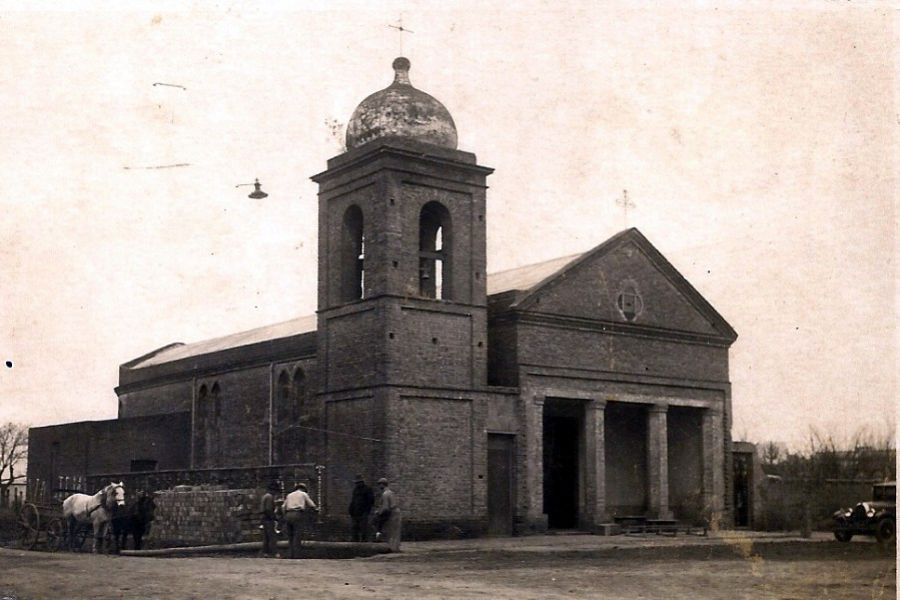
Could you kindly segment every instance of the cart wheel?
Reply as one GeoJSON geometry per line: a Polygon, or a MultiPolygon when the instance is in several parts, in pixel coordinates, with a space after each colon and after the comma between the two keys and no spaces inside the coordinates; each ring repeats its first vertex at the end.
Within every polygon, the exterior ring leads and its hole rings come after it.
{"type": "Polygon", "coordinates": [[[53,518],[48,524],[46,532],[47,540],[47,548],[52,552],[58,551],[65,536],[65,528],[61,519],[57,518],[53,518]]]}
{"type": "Polygon", "coordinates": [[[37,545],[40,529],[40,518],[38,510],[34,504],[26,503],[21,508],[19,514],[20,533],[19,540],[20,548],[31,550],[37,545]]]}

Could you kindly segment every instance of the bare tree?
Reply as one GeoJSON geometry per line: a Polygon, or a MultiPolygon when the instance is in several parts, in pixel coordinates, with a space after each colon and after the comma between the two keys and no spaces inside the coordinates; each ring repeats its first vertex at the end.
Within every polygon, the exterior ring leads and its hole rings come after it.
{"type": "Polygon", "coordinates": [[[761,458],[764,468],[768,472],[782,461],[786,453],[782,451],[782,446],[775,442],[771,441],[762,445],[761,458]]]}
{"type": "Polygon", "coordinates": [[[858,429],[852,436],[837,437],[833,434],[810,428],[806,444],[798,450],[788,450],[770,441],[761,445],[761,451],[763,466],[767,474],[778,474],[796,488],[795,504],[781,506],[781,513],[791,515],[788,521],[798,525],[803,535],[809,535],[813,527],[822,525],[822,521],[832,510],[840,505],[842,490],[853,490],[845,486],[857,482],[867,484],[895,477],[896,460],[895,429],[892,421],[887,420],[878,427],[869,426],[858,429]]]}
{"type": "Polygon", "coordinates": [[[17,481],[25,478],[25,473],[17,473],[16,468],[27,458],[28,426],[20,423],[8,422],[0,425],[0,498],[5,498],[11,485],[17,481]]]}

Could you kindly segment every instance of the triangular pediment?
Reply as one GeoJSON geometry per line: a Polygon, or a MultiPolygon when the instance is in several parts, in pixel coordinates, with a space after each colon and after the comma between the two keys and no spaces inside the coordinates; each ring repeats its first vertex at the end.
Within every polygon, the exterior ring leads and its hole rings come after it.
{"type": "Polygon", "coordinates": [[[522,311],[603,322],[656,331],[672,331],[731,342],[738,336],[725,320],[636,228],[622,232],[573,260],[526,291],[511,307],[522,311]]]}

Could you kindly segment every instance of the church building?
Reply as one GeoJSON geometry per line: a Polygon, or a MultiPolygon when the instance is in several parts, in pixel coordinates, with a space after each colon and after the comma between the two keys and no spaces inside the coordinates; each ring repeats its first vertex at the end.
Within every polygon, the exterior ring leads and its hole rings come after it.
{"type": "Polygon", "coordinates": [[[447,108],[409,82],[410,61],[400,57],[393,62],[394,83],[362,100],[348,122],[345,152],[327,161],[327,169],[311,177],[318,185],[318,309],[316,314],[211,340],[166,346],[120,366],[118,420],[33,428],[29,477],[54,480],[70,470],[81,475],[155,470],[199,474],[215,470],[321,464],[319,493],[329,518],[343,519],[356,473],[370,482],[386,476],[401,502],[404,527],[422,534],[509,534],[558,529],[596,530],[619,515],[730,524],[730,393],[728,353],[737,333],[637,229],[625,230],[584,253],[489,275],[486,255],[486,201],[491,168],[478,164],[475,154],[457,148],[457,129],[447,108]],[[128,439],[115,454],[92,449],[85,439],[128,439]]]}

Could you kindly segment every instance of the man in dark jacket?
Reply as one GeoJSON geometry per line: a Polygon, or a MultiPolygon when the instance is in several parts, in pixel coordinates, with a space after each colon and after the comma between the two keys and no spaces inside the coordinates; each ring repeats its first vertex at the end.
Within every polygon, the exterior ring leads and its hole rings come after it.
{"type": "Polygon", "coordinates": [[[374,504],[374,494],[372,488],[366,484],[361,475],[355,476],[355,484],[352,495],[349,511],[352,521],[352,541],[357,542],[364,542],[368,541],[370,513],[374,504]]]}

